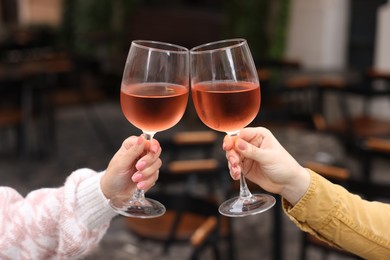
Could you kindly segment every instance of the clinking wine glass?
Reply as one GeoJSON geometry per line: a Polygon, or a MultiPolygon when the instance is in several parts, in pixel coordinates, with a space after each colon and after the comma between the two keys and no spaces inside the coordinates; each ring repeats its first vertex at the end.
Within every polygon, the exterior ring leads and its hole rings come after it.
{"type": "MultiPolygon", "coordinates": [[[[252,122],[256,117],[260,108],[261,99],[260,86],[256,68],[247,43],[245,39],[230,39],[205,44],[195,47],[190,50],[191,84],[191,89],[192,97],[197,114],[203,123],[212,129],[226,133],[231,136],[237,136],[240,130],[252,122]]],[[[267,194],[253,194],[249,191],[245,179],[243,172],[240,179],[240,192],[238,197],[232,198],[222,203],[219,208],[219,212],[223,215],[231,217],[240,217],[257,214],[265,211],[271,208],[275,203],[275,198],[267,194]]]]}
{"type": "MultiPolygon", "coordinates": [[[[143,132],[145,139],[151,140],[157,131],[158,132],[169,129],[179,122],[183,115],[187,106],[189,91],[189,50],[180,46],[162,42],[139,40],[135,40],[131,44],[123,74],[121,86],[120,98],[122,111],[128,121],[143,132]]],[[[116,212],[126,216],[145,218],[158,217],[165,213],[165,208],[160,202],[151,199],[145,198],[144,191],[137,189],[130,199],[128,198],[119,197],[111,200],[110,204],[116,212]]]]}

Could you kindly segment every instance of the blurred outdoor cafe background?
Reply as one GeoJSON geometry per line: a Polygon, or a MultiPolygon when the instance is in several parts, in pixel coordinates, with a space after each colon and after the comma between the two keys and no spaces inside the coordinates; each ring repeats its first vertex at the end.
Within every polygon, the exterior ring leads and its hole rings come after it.
{"type": "MultiPolygon", "coordinates": [[[[126,136],[141,133],[125,120],[119,105],[120,82],[130,42],[134,39],[147,39],[174,43],[190,48],[209,41],[241,37],[247,39],[257,66],[261,84],[262,106],[258,116],[251,125],[268,127],[299,162],[368,199],[388,201],[390,182],[390,2],[383,0],[226,0],[165,0],[0,0],[0,183],[16,189],[24,195],[34,188],[60,186],[72,171],[82,167],[103,170],[126,136]]],[[[219,215],[216,209],[221,200],[237,193],[237,185],[230,180],[221,146],[223,134],[209,130],[197,118],[190,99],[185,116],[176,127],[156,135],[163,148],[163,166],[158,183],[149,193],[164,202],[169,211],[163,217],[146,221],[117,217],[100,245],[89,259],[204,259],[322,259],[327,256],[331,259],[356,259],[352,256],[329,248],[301,232],[286,219],[280,208],[280,197],[274,209],[260,215],[239,219],[228,219],[219,215]]]]}

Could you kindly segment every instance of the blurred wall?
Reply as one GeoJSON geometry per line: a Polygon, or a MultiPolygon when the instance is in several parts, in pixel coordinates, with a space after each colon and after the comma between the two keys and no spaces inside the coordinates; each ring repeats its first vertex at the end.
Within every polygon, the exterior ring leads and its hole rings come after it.
{"type": "Polygon", "coordinates": [[[285,58],[300,61],[305,68],[326,69],[341,69],[346,67],[347,63],[347,48],[348,32],[349,10],[349,0],[319,0],[315,1],[309,0],[294,0],[291,7],[285,58]]]}
{"type": "Polygon", "coordinates": [[[378,11],[377,22],[377,31],[375,45],[374,67],[377,69],[390,72],[390,0],[389,2],[381,6],[378,11]]]}

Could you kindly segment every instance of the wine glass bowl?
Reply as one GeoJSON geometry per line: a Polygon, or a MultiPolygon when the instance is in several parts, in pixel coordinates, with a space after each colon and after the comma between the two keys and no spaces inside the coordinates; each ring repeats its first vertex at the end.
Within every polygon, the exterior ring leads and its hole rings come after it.
{"type": "MultiPolygon", "coordinates": [[[[205,44],[190,49],[191,84],[191,89],[192,97],[195,109],[201,121],[206,125],[212,129],[226,133],[232,136],[238,135],[240,130],[251,123],[256,117],[260,109],[261,97],[260,86],[255,65],[247,43],[245,39],[230,39],[205,44]]],[[[275,198],[267,194],[251,194],[248,188],[244,176],[242,172],[240,180],[240,195],[236,198],[229,199],[220,205],[219,209],[220,213],[226,216],[235,217],[239,217],[261,213],[271,208],[275,203],[275,198]]]]}
{"type": "MultiPolygon", "coordinates": [[[[187,48],[177,45],[162,42],[142,40],[136,40],[131,43],[122,78],[120,97],[120,101],[123,114],[129,122],[143,132],[145,139],[151,140],[157,132],[163,131],[172,127],[178,123],[184,114],[187,105],[189,93],[189,52],[187,48]]],[[[145,198],[143,190],[137,189],[130,199],[121,197],[116,198],[110,201],[111,207],[121,215],[143,218],[147,218],[158,217],[165,213],[165,207],[157,201],[151,199],[145,198]]]]}
{"type": "Polygon", "coordinates": [[[195,84],[192,89],[192,96],[198,116],[204,124],[212,129],[232,135],[234,134],[254,120],[258,113],[260,105],[260,88],[258,84],[259,83],[226,81],[222,81],[218,82],[208,82],[195,84]]]}
{"type": "Polygon", "coordinates": [[[142,84],[126,85],[122,85],[120,97],[122,110],[128,121],[138,128],[145,132],[154,133],[169,129],[180,121],[184,113],[188,98],[188,88],[184,86],[164,83],[140,83],[142,84]]]}

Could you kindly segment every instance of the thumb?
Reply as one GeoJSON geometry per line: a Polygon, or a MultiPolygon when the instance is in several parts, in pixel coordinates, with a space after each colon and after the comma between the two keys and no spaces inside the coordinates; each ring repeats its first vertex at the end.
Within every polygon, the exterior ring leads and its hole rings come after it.
{"type": "Polygon", "coordinates": [[[251,159],[255,161],[259,161],[259,159],[263,158],[265,154],[265,151],[247,142],[240,138],[237,138],[235,145],[236,151],[246,158],[247,158],[251,159]]]}
{"type": "Polygon", "coordinates": [[[138,137],[133,136],[128,138],[123,142],[119,152],[120,156],[121,157],[125,157],[127,161],[131,162],[134,161],[140,157],[144,151],[146,141],[145,140],[142,135],[138,137]]]}

